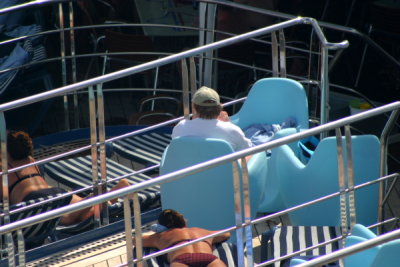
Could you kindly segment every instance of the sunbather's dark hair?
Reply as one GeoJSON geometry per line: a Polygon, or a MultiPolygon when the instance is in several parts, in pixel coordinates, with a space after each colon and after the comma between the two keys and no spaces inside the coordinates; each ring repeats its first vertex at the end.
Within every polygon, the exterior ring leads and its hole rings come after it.
{"type": "Polygon", "coordinates": [[[221,105],[213,106],[201,106],[194,104],[194,108],[196,109],[198,117],[204,119],[214,119],[219,116],[220,112],[222,111],[222,107],[221,105]]]}
{"type": "Polygon", "coordinates": [[[162,211],[158,218],[158,223],[170,229],[173,228],[182,228],[186,227],[186,222],[183,215],[180,213],[174,210],[170,209],[167,209],[162,211]]]}
{"type": "Polygon", "coordinates": [[[27,158],[28,156],[32,156],[33,152],[33,145],[32,140],[28,133],[21,131],[9,131],[7,135],[7,150],[11,157],[16,160],[19,160],[27,158]]]}

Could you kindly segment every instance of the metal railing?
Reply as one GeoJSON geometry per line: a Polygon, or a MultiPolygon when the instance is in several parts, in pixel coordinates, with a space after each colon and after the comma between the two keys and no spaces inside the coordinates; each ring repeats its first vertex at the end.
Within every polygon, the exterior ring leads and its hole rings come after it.
{"type": "MultiPolygon", "coordinates": [[[[77,211],[81,209],[100,204],[111,199],[122,197],[127,204],[133,194],[134,203],[138,203],[137,192],[151,186],[157,185],[183,178],[192,174],[227,163],[231,163],[235,164],[236,161],[244,158],[249,155],[261,152],[311,136],[319,134],[322,132],[332,130],[352,123],[388,112],[397,112],[400,107],[400,101],[387,105],[329,123],[301,132],[272,141],[268,143],[220,157],[215,159],[192,166],[167,174],[157,177],[149,181],[127,187],[117,191],[107,193],[61,208],[5,225],[0,227],[0,235],[7,234],[19,229],[54,218],[61,216],[66,213],[77,211]]],[[[130,224],[131,220],[129,205],[125,205],[124,215],[126,227],[127,249],[128,255],[132,255],[132,242],[131,244],[132,233],[130,224]]],[[[135,224],[135,234],[140,233],[141,229],[140,218],[140,206],[136,204],[134,208],[135,224]]],[[[384,237],[360,247],[365,248],[370,247],[370,244],[379,244],[390,239],[384,237]]],[[[224,229],[223,232],[231,231],[237,228],[235,227],[227,229],[224,229]]],[[[346,249],[346,251],[358,252],[359,246],[356,250],[346,249]]],[[[242,222],[241,227],[250,227],[242,222]]],[[[128,257],[129,262],[133,262],[133,258],[128,257]]],[[[238,243],[243,242],[239,237],[238,243]]],[[[257,222],[257,220],[250,222],[253,223],[257,222]]],[[[146,260],[149,256],[143,257],[146,260]]],[[[382,154],[382,159],[386,156],[382,154]]],[[[246,240],[246,242],[251,242],[251,240],[246,240]]]]}
{"type": "MultiPolygon", "coordinates": [[[[113,80],[195,56],[203,54],[209,51],[287,28],[295,25],[304,24],[310,25],[316,32],[325,49],[336,48],[343,48],[347,46],[346,42],[336,44],[327,42],[317,22],[310,18],[294,18],[287,21],[226,39],[221,41],[215,42],[133,67],[76,83],[35,95],[0,105],[0,134],[2,157],[2,168],[3,188],[8,188],[7,179],[8,173],[17,171],[27,166],[15,168],[8,170],[7,162],[6,137],[6,125],[4,112],[20,107],[46,100],[55,97],[62,96],[88,88],[90,96],[90,104],[92,108],[90,114],[92,122],[91,129],[91,145],[54,157],[36,162],[41,164],[58,158],[91,148],[93,161],[97,161],[97,147],[100,147],[100,151],[105,151],[104,147],[105,143],[120,139],[164,126],[177,121],[181,118],[106,140],[104,134],[104,121],[95,122],[97,114],[101,118],[104,114],[102,109],[103,93],[102,84],[113,80]],[[98,131],[101,137],[96,137],[98,131]]],[[[337,121],[328,123],[318,127],[256,147],[237,152],[220,158],[203,163],[169,174],[157,177],[151,181],[139,184],[114,192],[108,193],[62,208],[16,222],[9,223],[8,191],[3,196],[5,220],[7,224],[0,227],[0,235],[7,234],[14,230],[19,229],[78,210],[94,205],[98,205],[106,201],[119,197],[123,197],[124,201],[128,202],[129,195],[133,194],[135,206],[134,212],[136,225],[135,229],[136,233],[140,233],[140,223],[136,223],[140,218],[140,207],[138,207],[137,192],[147,187],[172,181],[200,171],[227,163],[233,163],[246,156],[263,151],[310,136],[323,133],[354,122],[395,110],[385,129],[391,129],[393,123],[397,117],[400,101],[391,104],[337,121]]],[[[133,261],[132,245],[129,241],[132,233],[130,223],[130,214],[129,205],[125,204],[125,212],[127,243],[127,250],[130,262],[133,261]]],[[[382,148],[382,159],[386,160],[387,146],[387,136],[390,130],[385,130],[381,138],[382,148]]],[[[36,1],[22,5],[32,7],[41,3],[65,2],[67,1],[36,1]]],[[[0,10],[0,14],[17,10],[25,7],[15,7],[0,10]]],[[[321,104],[322,116],[327,107],[326,103],[327,99],[323,97],[321,104]]],[[[101,154],[102,165],[100,169],[105,170],[105,155],[101,154]]],[[[322,82],[328,94],[328,76],[322,82]]],[[[327,54],[325,54],[326,61],[324,63],[325,68],[324,75],[327,75],[327,54]]],[[[381,166],[381,173],[387,163],[382,161],[381,166]]],[[[98,169],[94,169],[93,174],[97,176],[98,169]]],[[[106,174],[102,172],[102,179],[105,179],[106,174]]],[[[230,231],[237,228],[234,227],[224,231],[230,231]]],[[[202,1],[213,3],[218,1],[206,1],[202,1]]],[[[242,227],[249,226],[242,223],[242,227]]],[[[381,201],[383,196],[379,195],[381,201]]],[[[382,203],[378,204],[381,208],[382,203]]],[[[268,13],[271,11],[262,11],[268,13]]]]}
{"type": "MultiPolygon", "coordinates": [[[[96,143],[100,142],[100,157],[102,174],[100,182],[104,182],[106,178],[105,169],[105,132],[102,85],[106,82],[161,66],[198,55],[207,51],[230,45],[251,38],[299,24],[309,24],[318,31],[322,33],[316,21],[309,18],[297,18],[291,20],[267,27],[243,34],[210,44],[179,53],[136,66],[111,73],[98,77],[79,82],[56,89],[13,101],[0,105],[0,135],[2,150],[3,187],[8,188],[7,176],[8,168],[7,162],[6,135],[6,129],[5,112],[10,110],[59,96],[64,96],[70,93],[78,91],[79,89],[88,88],[90,113],[90,121],[93,169],[93,181],[97,183],[97,152],[96,143]],[[99,134],[97,137],[97,130],[99,134]]],[[[4,208],[6,215],[9,209],[9,198],[7,190],[3,195],[4,208]]],[[[347,42],[336,44],[336,47],[343,47],[347,46],[347,42]]],[[[323,38],[324,44],[334,48],[335,44],[327,43],[323,38]]],[[[7,215],[4,221],[8,222],[7,215]]]]}

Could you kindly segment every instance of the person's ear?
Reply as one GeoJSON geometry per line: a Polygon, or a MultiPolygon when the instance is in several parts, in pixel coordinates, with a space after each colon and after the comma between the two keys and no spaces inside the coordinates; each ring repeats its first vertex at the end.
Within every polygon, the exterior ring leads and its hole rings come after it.
{"type": "Polygon", "coordinates": [[[192,113],[194,114],[197,114],[197,111],[194,105],[194,104],[191,105],[192,109],[192,113]]]}

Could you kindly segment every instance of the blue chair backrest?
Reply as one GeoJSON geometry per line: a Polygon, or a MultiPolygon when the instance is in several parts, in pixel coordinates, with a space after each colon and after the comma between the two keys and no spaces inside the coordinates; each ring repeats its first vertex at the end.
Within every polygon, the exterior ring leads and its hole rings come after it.
{"type": "MultiPolygon", "coordinates": [[[[380,248],[381,247],[377,246],[371,248],[349,256],[345,258],[344,262],[346,267],[348,266],[350,267],[355,266],[353,267],[360,266],[370,266],[370,265],[376,256],[380,248]]],[[[349,247],[351,246],[362,242],[367,241],[367,239],[357,236],[356,236],[351,235],[346,238],[346,242],[345,247],[349,247]]]]}
{"type": "MultiPolygon", "coordinates": [[[[233,194],[232,164],[226,164],[191,176],[161,185],[161,199],[162,209],[174,209],[182,213],[188,220],[189,227],[200,227],[212,230],[218,230],[235,225],[235,218],[233,194]]],[[[170,144],[165,151],[161,162],[160,171],[160,175],[168,173],[233,152],[230,144],[222,140],[187,137],[181,137],[172,140],[170,144]]]]}
{"type": "Polygon", "coordinates": [[[289,117],[295,118],[299,129],[308,129],[309,127],[308,101],[303,86],[298,82],[291,79],[283,78],[265,78],[257,81],[252,87],[243,105],[239,111],[230,118],[233,123],[243,129],[251,125],[260,123],[263,124],[280,124],[289,117]]]}
{"type": "MultiPolygon", "coordinates": [[[[399,254],[400,248],[400,240],[395,240],[388,242],[366,250],[357,253],[345,258],[345,266],[353,267],[360,266],[378,267],[385,266],[397,266],[399,262],[400,258],[399,254]]],[[[346,248],[351,246],[368,240],[377,237],[371,230],[360,224],[356,224],[353,228],[350,236],[346,237],[346,248]]]]}
{"type": "Polygon", "coordinates": [[[352,235],[364,238],[369,239],[376,237],[376,235],[373,231],[361,224],[357,224],[352,227],[351,232],[352,235]]]}
{"type": "Polygon", "coordinates": [[[371,267],[393,266],[398,266],[400,261],[400,254],[399,256],[400,248],[400,240],[394,240],[387,243],[381,245],[381,246],[378,253],[374,259],[371,265],[371,267]]]}
{"type": "MultiPolygon", "coordinates": [[[[205,228],[212,230],[218,230],[235,225],[235,217],[233,187],[233,175],[232,164],[228,163],[181,179],[166,183],[161,185],[161,203],[163,209],[171,208],[181,212],[188,220],[188,225],[205,228]]],[[[229,143],[223,140],[210,138],[188,137],[180,137],[172,140],[170,144],[165,151],[161,161],[160,174],[165,174],[234,152],[229,143]]],[[[266,175],[267,161],[266,153],[259,153],[252,156],[248,164],[250,187],[251,217],[254,217],[257,211],[258,205],[263,193],[266,175]]],[[[239,165],[239,173],[241,169],[239,165]]]]}
{"type": "MultiPolygon", "coordinates": [[[[339,191],[338,180],[338,166],[336,142],[336,137],[329,137],[322,140],[318,145],[314,153],[306,165],[301,162],[292,150],[286,145],[277,148],[272,150],[272,154],[268,168],[276,168],[275,173],[275,179],[279,179],[280,187],[280,193],[283,198],[286,207],[291,207],[339,191]]],[[[379,177],[380,150],[380,144],[378,138],[372,135],[364,135],[360,136],[352,136],[352,150],[355,185],[370,181],[379,177]]],[[[290,213],[288,214],[293,225],[340,226],[340,213],[339,196],[290,213]]],[[[357,222],[366,225],[370,225],[377,222],[378,184],[358,189],[355,194],[356,198],[357,222]]],[[[344,150],[345,161],[346,163],[346,154],[344,150]]],[[[347,166],[345,162],[345,171],[347,166]]]]}

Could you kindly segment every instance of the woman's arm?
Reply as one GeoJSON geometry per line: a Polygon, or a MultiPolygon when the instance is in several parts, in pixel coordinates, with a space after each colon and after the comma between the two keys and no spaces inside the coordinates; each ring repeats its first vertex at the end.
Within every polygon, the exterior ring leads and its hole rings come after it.
{"type": "MultiPolygon", "coordinates": [[[[224,233],[220,235],[214,237],[213,239],[213,243],[218,243],[228,240],[230,237],[230,232],[226,232],[228,233],[224,233]]],[[[217,232],[219,231],[216,231],[213,233],[217,232]]]]}
{"type": "MultiPolygon", "coordinates": [[[[142,235],[142,246],[145,247],[149,247],[158,248],[159,235],[156,233],[154,234],[146,234],[142,235]]],[[[134,244],[136,244],[136,235],[133,239],[134,244]]]]}

